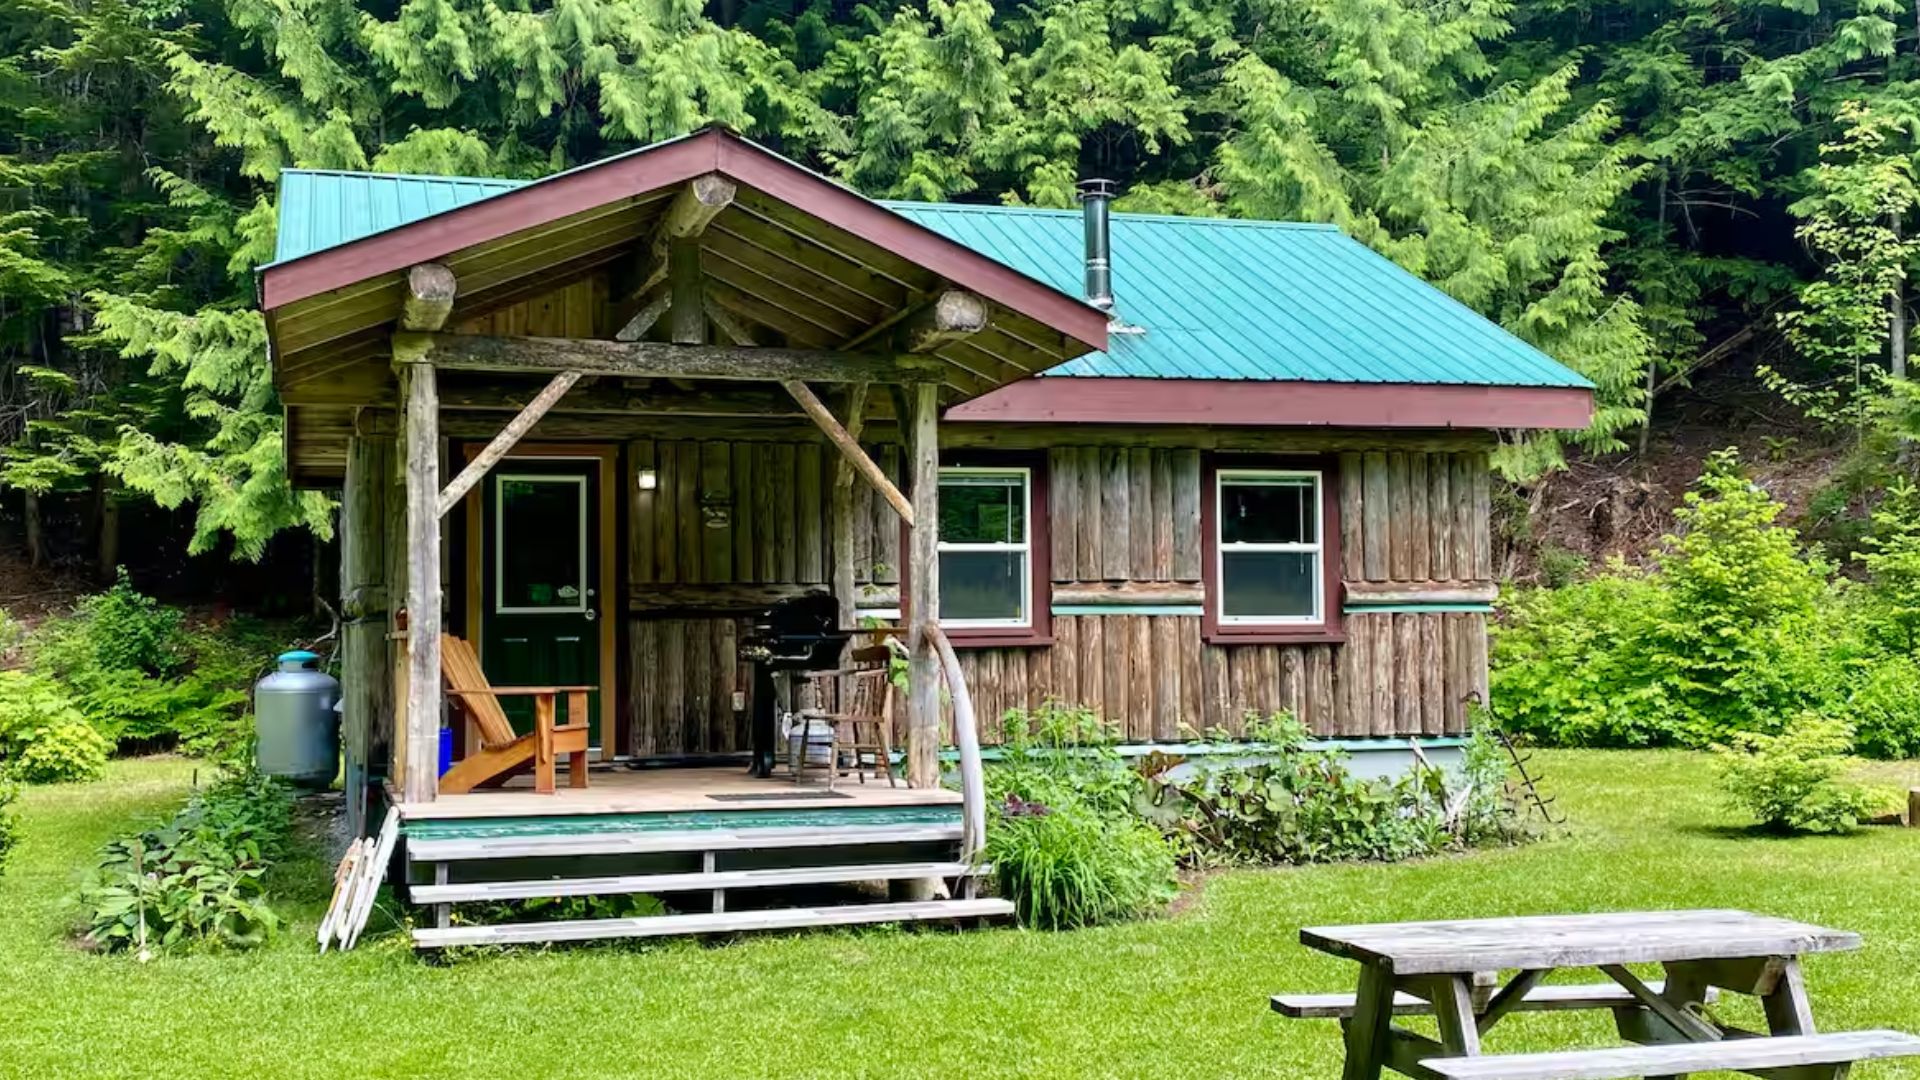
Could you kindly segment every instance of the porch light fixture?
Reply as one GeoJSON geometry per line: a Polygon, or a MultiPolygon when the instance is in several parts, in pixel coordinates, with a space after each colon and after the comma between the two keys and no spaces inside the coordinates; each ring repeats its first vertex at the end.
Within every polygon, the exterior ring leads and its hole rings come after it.
{"type": "Polygon", "coordinates": [[[656,469],[644,468],[637,471],[637,488],[642,491],[651,491],[656,489],[658,485],[658,475],[656,469]]]}

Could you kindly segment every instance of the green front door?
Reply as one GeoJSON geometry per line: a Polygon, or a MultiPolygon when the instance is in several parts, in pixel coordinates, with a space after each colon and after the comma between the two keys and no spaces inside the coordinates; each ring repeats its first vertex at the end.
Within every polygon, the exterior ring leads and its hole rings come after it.
{"type": "MultiPolygon", "coordinates": [[[[598,461],[560,458],[522,458],[503,461],[487,479],[484,501],[482,662],[491,683],[501,686],[599,685],[599,628],[601,584],[598,580],[598,461]]],[[[532,700],[524,697],[504,697],[501,703],[518,731],[531,729],[532,700]]],[[[588,699],[596,747],[599,743],[599,694],[588,699]]],[[[580,718],[565,716],[565,723],[579,722],[580,718]]]]}

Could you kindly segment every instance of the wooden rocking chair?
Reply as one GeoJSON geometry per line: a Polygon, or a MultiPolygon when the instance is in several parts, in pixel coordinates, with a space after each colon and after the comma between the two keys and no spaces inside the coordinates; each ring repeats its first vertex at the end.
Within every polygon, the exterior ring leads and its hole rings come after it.
{"type": "Polygon", "coordinates": [[[587,694],[599,688],[591,686],[499,687],[490,686],[471,643],[458,637],[443,633],[441,641],[441,665],[450,703],[474,725],[480,736],[480,748],[454,764],[439,781],[440,794],[465,794],[480,786],[502,782],[518,770],[531,764],[538,794],[555,793],[555,761],[560,754],[568,757],[569,786],[586,788],[590,727],[587,720],[587,694]],[[503,696],[533,696],[535,730],[522,735],[514,732],[498,699],[503,696]],[[556,698],[563,693],[568,696],[567,725],[555,724],[556,698]]]}

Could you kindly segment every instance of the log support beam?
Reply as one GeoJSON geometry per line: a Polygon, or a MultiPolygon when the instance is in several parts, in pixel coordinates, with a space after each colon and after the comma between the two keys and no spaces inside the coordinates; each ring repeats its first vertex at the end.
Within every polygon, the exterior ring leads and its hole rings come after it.
{"type": "Polygon", "coordinates": [[[733,202],[737,186],[716,172],[694,178],[676,195],[640,256],[615,302],[616,321],[623,329],[615,336],[622,340],[637,340],[666,309],[664,305],[636,330],[635,325],[659,298],[650,296],[670,275],[671,251],[677,241],[697,240],[709,223],[733,202]]]}
{"type": "Polygon", "coordinates": [[[910,411],[905,420],[905,430],[909,433],[912,516],[913,522],[909,532],[909,593],[905,613],[909,621],[908,650],[908,674],[907,775],[911,788],[939,787],[940,702],[938,661],[934,644],[923,628],[939,614],[939,570],[937,547],[939,448],[937,424],[938,387],[928,384],[914,387],[908,392],[910,411]]]}
{"type": "Polygon", "coordinates": [[[407,278],[407,293],[403,300],[399,327],[405,331],[428,332],[441,330],[449,318],[457,291],[457,280],[451,269],[436,263],[422,263],[410,268],[407,278]]]}
{"type": "MultiPolygon", "coordinates": [[[[891,481],[858,443],[858,437],[842,426],[827,407],[804,383],[797,380],[785,380],[781,384],[842,454],[843,463],[848,464],[881,495],[909,528],[913,528],[918,519],[915,506],[891,481]]],[[[865,386],[858,384],[857,389],[864,406],[865,386]]]]}
{"type": "Polygon", "coordinates": [[[962,340],[986,328],[989,320],[989,304],[977,294],[959,290],[946,290],[900,323],[896,335],[896,343],[900,351],[912,353],[930,353],[945,345],[962,340]]]}
{"type": "Polygon", "coordinates": [[[414,352],[396,334],[395,355],[405,406],[404,456],[405,468],[407,624],[406,633],[406,692],[404,773],[401,779],[403,800],[413,802],[433,801],[437,793],[438,732],[442,717],[440,665],[441,602],[440,579],[441,529],[436,503],[439,492],[439,461],[438,404],[435,372],[424,351],[414,352]]]}
{"type": "Polygon", "coordinates": [[[547,413],[581,378],[580,372],[561,372],[500,431],[437,496],[436,515],[443,516],[463,499],[467,494],[547,413]]]}
{"type": "MultiPolygon", "coordinates": [[[[832,589],[837,604],[838,624],[843,630],[855,627],[857,616],[856,582],[858,569],[853,563],[855,531],[853,489],[856,472],[856,462],[844,454],[836,463],[829,509],[832,551],[832,589]]],[[[857,451],[864,429],[868,384],[856,383],[848,391],[847,418],[843,432],[857,451]]],[[[871,459],[862,451],[861,457],[871,463],[871,459]]]]}
{"type": "Polygon", "coordinates": [[[430,350],[435,367],[451,371],[532,372],[558,373],[568,371],[609,376],[785,382],[789,380],[834,383],[932,384],[940,382],[946,365],[936,358],[906,354],[858,353],[845,351],[572,339],[443,334],[411,335],[396,335],[396,350],[405,347],[398,338],[420,338],[412,347],[422,352],[430,350]]]}

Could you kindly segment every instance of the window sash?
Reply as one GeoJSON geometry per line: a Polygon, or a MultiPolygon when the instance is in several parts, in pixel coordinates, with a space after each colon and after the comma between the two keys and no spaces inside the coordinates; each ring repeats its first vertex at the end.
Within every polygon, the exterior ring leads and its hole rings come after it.
{"type": "Polygon", "coordinates": [[[1220,469],[1215,472],[1214,525],[1214,579],[1220,595],[1215,598],[1217,623],[1223,626],[1313,626],[1325,623],[1325,553],[1324,475],[1318,470],[1254,469],[1220,469]],[[1226,556],[1235,553],[1301,553],[1311,555],[1312,612],[1304,615],[1228,615],[1226,599],[1226,556]],[[1280,480],[1308,480],[1313,518],[1313,535],[1320,538],[1317,542],[1230,542],[1224,540],[1226,489],[1231,486],[1251,485],[1280,480]]]}
{"type": "Polygon", "coordinates": [[[1032,627],[1034,621],[1031,549],[1031,522],[1034,511],[1030,467],[942,467],[939,473],[939,482],[944,486],[948,480],[972,477],[1013,478],[1018,480],[1018,497],[1023,501],[1020,539],[1016,542],[947,542],[936,538],[936,556],[948,553],[1005,553],[1019,555],[1020,617],[999,619],[941,619],[942,625],[953,628],[1025,629],[1032,627]]]}

